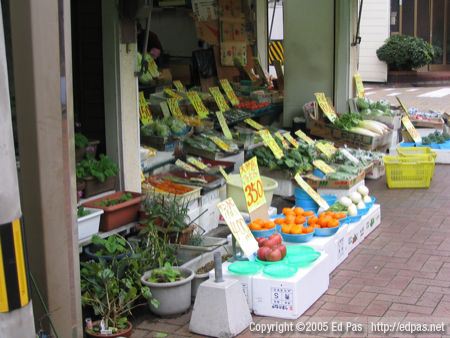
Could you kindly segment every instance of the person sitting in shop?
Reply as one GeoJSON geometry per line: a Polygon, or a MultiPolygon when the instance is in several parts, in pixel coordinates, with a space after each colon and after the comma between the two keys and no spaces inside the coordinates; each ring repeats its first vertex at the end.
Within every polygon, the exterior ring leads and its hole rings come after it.
{"type": "MultiPolygon", "coordinates": [[[[158,37],[154,32],[150,31],[149,32],[147,48],[147,52],[151,55],[158,65],[159,65],[160,57],[163,52],[162,44],[161,43],[158,37]]],[[[138,50],[143,54],[144,43],[146,35],[146,30],[144,27],[143,29],[141,25],[138,25],[138,34],[137,38],[138,46],[138,50]]]]}

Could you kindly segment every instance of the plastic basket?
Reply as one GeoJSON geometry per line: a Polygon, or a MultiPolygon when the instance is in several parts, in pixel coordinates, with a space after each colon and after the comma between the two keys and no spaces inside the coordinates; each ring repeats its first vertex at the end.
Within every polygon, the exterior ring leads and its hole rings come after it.
{"type": "Polygon", "coordinates": [[[387,185],[390,188],[429,188],[434,171],[434,160],[430,154],[427,159],[420,159],[413,156],[384,156],[383,160],[385,165],[387,185]]]}
{"type": "Polygon", "coordinates": [[[432,151],[432,149],[428,147],[399,147],[398,146],[397,151],[400,156],[410,156],[412,155],[417,156],[415,155],[424,156],[428,156],[428,155],[432,156],[434,160],[435,160],[437,156],[437,152],[432,151]]]}

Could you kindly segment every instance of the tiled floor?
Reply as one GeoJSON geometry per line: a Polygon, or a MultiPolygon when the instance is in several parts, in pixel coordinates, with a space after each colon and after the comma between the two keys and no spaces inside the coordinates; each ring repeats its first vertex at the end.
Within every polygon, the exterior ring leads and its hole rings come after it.
{"type": "MultiPolygon", "coordinates": [[[[366,238],[332,274],[328,291],[300,318],[295,323],[308,321],[312,323],[326,322],[329,326],[334,322],[352,322],[362,324],[364,332],[358,333],[343,332],[342,336],[366,336],[370,328],[368,324],[377,322],[392,323],[399,320],[421,323],[450,323],[450,166],[438,165],[430,189],[426,190],[387,190],[384,177],[377,181],[368,181],[367,184],[382,206],[382,224],[366,238]]],[[[154,319],[148,315],[138,325],[133,337],[198,337],[189,333],[188,329],[190,313],[175,319],[154,319]]],[[[307,333],[292,332],[282,335],[299,336],[317,335],[331,336],[340,334],[331,334],[330,330],[321,334],[316,332],[307,333]]],[[[260,323],[284,323],[284,320],[274,318],[254,317],[254,321],[260,323]]],[[[266,335],[246,330],[239,337],[261,337],[266,335]]],[[[432,333],[425,333],[423,337],[432,337],[432,333]]],[[[370,334],[370,336],[383,336],[383,334],[370,334]]]]}

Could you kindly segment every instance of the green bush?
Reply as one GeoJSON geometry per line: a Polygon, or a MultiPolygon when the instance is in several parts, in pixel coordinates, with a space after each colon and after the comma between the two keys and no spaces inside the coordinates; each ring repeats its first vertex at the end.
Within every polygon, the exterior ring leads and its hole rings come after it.
{"type": "Polygon", "coordinates": [[[403,35],[393,35],[386,40],[383,46],[380,47],[376,52],[379,60],[386,62],[391,70],[412,70],[429,64],[433,62],[435,55],[435,51],[432,45],[420,38],[403,35]]]}

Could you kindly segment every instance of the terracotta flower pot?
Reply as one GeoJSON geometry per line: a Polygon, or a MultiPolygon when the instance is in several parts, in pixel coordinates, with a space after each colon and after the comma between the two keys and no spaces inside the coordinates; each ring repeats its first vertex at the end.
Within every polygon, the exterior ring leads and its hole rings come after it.
{"type": "MultiPolygon", "coordinates": [[[[88,337],[105,338],[105,337],[109,338],[126,337],[131,337],[133,327],[131,323],[129,322],[128,321],[128,326],[126,329],[120,330],[116,333],[111,335],[107,335],[93,332],[94,331],[89,330],[85,330],[85,332],[87,336],[88,337]]],[[[94,322],[94,326],[99,324],[99,322],[94,322]]]]}

